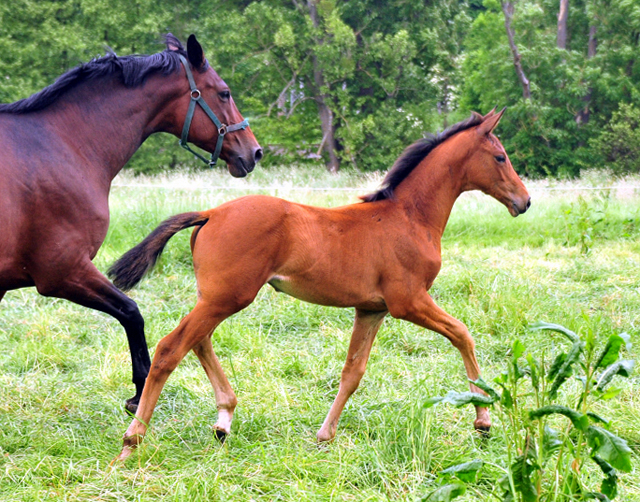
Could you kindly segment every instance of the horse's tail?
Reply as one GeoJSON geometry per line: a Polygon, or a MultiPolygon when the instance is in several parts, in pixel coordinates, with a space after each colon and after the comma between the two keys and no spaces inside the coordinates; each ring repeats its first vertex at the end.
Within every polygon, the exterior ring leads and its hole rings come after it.
{"type": "Polygon", "coordinates": [[[140,243],[127,252],[110,267],[107,273],[112,280],[115,286],[124,291],[128,291],[140,282],[144,275],[153,268],[171,237],[181,230],[197,225],[202,226],[208,221],[209,217],[200,212],[190,212],[176,215],[165,220],[150,234],[140,243]]]}

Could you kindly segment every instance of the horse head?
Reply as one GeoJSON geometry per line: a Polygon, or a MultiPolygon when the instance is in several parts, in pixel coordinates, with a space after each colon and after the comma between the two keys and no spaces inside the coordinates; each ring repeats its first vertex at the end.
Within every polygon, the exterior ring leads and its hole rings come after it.
{"type": "MultiPolygon", "coordinates": [[[[205,57],[202,47],[194,35],[190,35],[187,42],[186,59],[182,58],[187,76],[184,81],[191,86],[178,101],[175,116],[187,123],[183,129],[181,144],[186,147],[187,140],[214,155],[210,164],[214,164],[218,156],[226,161],[230,174],[235,177],[244,177],[254,169],[255,165],[263,156],[263,151],[235,104],[228,86],[210,65],[205,57]],[[213,114],[213,118],[207,110],[207,106],[213,114]],[[225,141],[220,140],[221,135],[225,141]]],[[[167,44],[170,51],[183,51],[183,48],[169,40],[167,44]]]]}
{"type": "Polygon", "coordinates": [[[470,149],[470,157],[467,164],[466,185],[463,190],[469,190],[478,189],[494,198],[506,206],[511,215],[515,217],[527,211],[531,204],[530,197],[523,183],[515,171],[503,146],[493,131],[498,124],[505,110],[496,114],[494,110],[483,116],[474,112],[474,116],[481,121],[475,128],[470,129],[468,134],[473,137],[475,134],[475,148],[470,149]]]}

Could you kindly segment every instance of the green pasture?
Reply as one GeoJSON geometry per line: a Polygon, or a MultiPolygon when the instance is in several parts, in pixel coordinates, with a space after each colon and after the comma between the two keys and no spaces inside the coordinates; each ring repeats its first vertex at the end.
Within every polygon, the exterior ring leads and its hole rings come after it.
{"type": "MultiPolygon", "coordinates": [[[[126,336],[116,320],[65,301],[38,296],[33,288],[9,292],[0,304],[0,500],[211,501],[308,501],[419,500],[438,486],[438,472],[453,464],[481,458],[485,463],[476,482],[459,501],[502,500],[497,481],[506,465],[501,425],[495,416],[492,437],[484,440],[473,431],[473,410],[445,405],[427,409],[422,405],[430,397],[468,388],[461,357],[444,337],[387,317],[376,341],[363,383],[344,411],[334,444],[318,447],[314,438],[335,396],[352,326],[353,311],[314,306],[277,293],[267,286],[249,308],[223,323],[214,334],[213,344],[239,400],[231,435],[222,446],[210,431],[217,415],[213,391],[196,357],[190,354],[168,380],[142,447],[123,465],[111,466],[130,420],[123,410],[124,400],[133,394],[126,336]]],[[[550,358],[566,342],[560,334],[528,331],[527,325],[539,320],[559,323],[578,332],[593,328],[601,341],[613,333],[628,332],[636,346],[626,358],[637,357],[640,341],[640,194],[638,177],[619,181],[601,173],[570,182],[529,182],[533,205],[529,213],[513,219],[502,205],[482,194],[466,194],[456,203],[443,243],[443,267],[431,293],[442,307],[467,324],[475,339],[484,379],[490,381],[506,369],[510,342],[517,336],[534,356],[550,358]]],[[[374,188],[381,178],[345,172],[333,177],[320,168],[259,169],[246,180],[234,180],[222,171],[150,177],[119,176],[111,194],[111,229],[95,262],[102,271],[168,216],[183,211],[208,208],[247,193],[268,193],[311,204],[333,206],[357,201],[357,196],[374,188]]],[[[196,302],[187,231],[172,239],[158,267],[132,294],[145,318],[150,348],[174,327],[196,302]]],[[[634,451],[632,473],[620,473],[620,501],[640,500],[640,380],[637,374],[614,383],[623,389],[619,397],[596,408],[634,451]]],[[[559,402],[572,400],[578,381],[574,380],[561,391],[559,402]]],[[[597,489],[602,476],[593,471],[593,489],[597,489]]]]}

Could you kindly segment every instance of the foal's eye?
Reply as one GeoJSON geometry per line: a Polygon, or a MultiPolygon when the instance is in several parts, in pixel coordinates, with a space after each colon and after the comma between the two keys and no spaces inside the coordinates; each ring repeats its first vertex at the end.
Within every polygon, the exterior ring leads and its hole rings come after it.
{"type": "Polygon", "coordinates": [[[498,156],[495,156],[496,161],[500,163],[504,163],[506,161],[505,156],[501,155],[496,155],[498,156]]]}
{"type": "Polygon", "coordinates": [[[230,97],[230,92],[227,90],[219,93],[219,97],[224,100],[228,100],[230,97]]]}

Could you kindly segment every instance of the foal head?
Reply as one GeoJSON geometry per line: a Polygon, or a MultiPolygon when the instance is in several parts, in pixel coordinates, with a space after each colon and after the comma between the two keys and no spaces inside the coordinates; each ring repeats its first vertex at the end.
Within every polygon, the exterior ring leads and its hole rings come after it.
{"type": "MultiPolygon", "coordinates": [[[[187,58],[190,65],[197,89],[206,103],[222,123],[228,125],[241,123],[244,119],[238,110],[231,95],[229,87],[209,64],[204,55],[203,49],[195,36],[191,35],[187,42],[187,58]]],[[[253,170],[256,163],[263,157],[263,151],[249,127],[225,135],[220,154],[221,158],[227,162],[230,174],[235,177],[243,177],[253,170]]],[[[204,150],[211,152],[215,151],[219,134],[219,130],[202,109],[197,105],[189,132],[188,140],[204,150]]],[[[187,78],[183,77],[186,90],[177,107],[176,112],[181,128],[186,116],[190,98],[188,89],[187,78]]],[[[168,50],[183,50],[178,41],[167,39],[168,50]]]]}
{"type": "Polygon", "coordinates": [[[506,206],[511,215],[515,217],[527,211],[531,204],[529,195],[523,183],[513,168],[504,148],[499,140],[493,133],[504,112],[504,108],[500,113],[491,112],[483,117],[474,112],[474,116],[481,120],[480,124],[466,131],[474,145],[470,150],[466,172],[466,181],[462,191],[478,189],[491,196],[506,206]]]}

